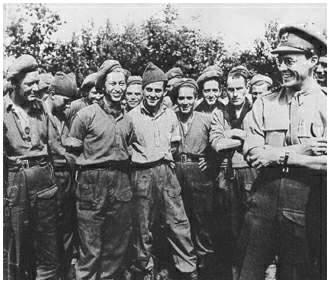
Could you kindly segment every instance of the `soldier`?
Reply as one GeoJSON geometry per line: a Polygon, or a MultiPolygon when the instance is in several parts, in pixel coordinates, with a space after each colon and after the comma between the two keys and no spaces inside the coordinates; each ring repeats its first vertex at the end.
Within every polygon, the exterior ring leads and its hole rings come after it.
{"type": "Polygon", "coordinates": [[[71,127],[69,137],[81,143],[80,153],[76,161],[77,168],[78,166],[76,195],[77,199],[76,205],[78,228],[78,232],[80,243],[76,274],[77,279],[116,279],[120,278],[125,267],[125,259],[132,229],[131,222],[131,204],[132,192],[128,173],[129,157],[128,150],[133,134],[133,125],[130,118],[122,112],[120,103],[126,88],[126,76],[117,60],[106,60],[101,66],[96,79],[96,91],[104,93],[103,104],[94,103],[80,110],[76,115],[71,127]]]}
{"type": "Polygon", "coordinates": [[[68,108],[66,112],[67,120],[69,121],[69,125],[71,125],[78,111],[87,106],[94,103],[102,103],[104,94],[97,91],[95,87],[95,84],[97,73],[92,73],[85,78],[80,88],[80,93],[82,94],[82,98],[76,100],[71,103],[69,109],[68,108]]]}
{"type": "Polygon", "coordinates": [[[223,105],[219,100],[221,89],[220,77],[222,76],[221,70],[216,66],[210,66],[205,69],[197,80],[198,85],[203,97],[196,106],[195,110],[198,112],[208,113],[211,117],[213,112],[216,109],[222,109],[223,105]]]}
{"type": "MultiPolygon", "coordinates": [[[[241,262],[240,279],[263,279],[265,268],[273,258],[276,251],[279,256],[278,279],[302,279],[321,278],[320,274],[313,274],[314,264],[311,260],[306,231],[306,214],[308,206],[316,206],[319,210],[321,206],[319,197],[317,202],[311,203],[312,195],[322,195],[324,188],[321,171],[326,171],[326,158],[325,153],[327,145],[326,138],[326,97],[313,77],[313,71],[318,61],[318,57],[326,53],[326,41],[311,32],[299,27],[291,26],[285,26],[279,30],[280,44],[271,52],[277,55],[277,65],[284,81],[280,91],[261,97],[255,103],[247,118],[247,137],[244,143],[244,152],[249,163],[260,171],[255,183],[255,191],[250,200],[249,209],[246,215],[240,238],[241,262]]],[[[316,233],[321,234],[320,226],[316,233]]]]}
{"type": "Polygon", "coordinates": [[[273,83],[272,79],[270,77],[259,74],[257,74],[253,76],[250,82],[250,91],[252,98],[252,103],[254,103],[257,98],[261,96],[266,95],[270,93],[270,89],[273,83]]]}
{"type": "Polygon", "coordinates": [[[55,177],[59,190],[57,194],[59,217],[59,225],[60,259],[61,265],[60,270],[62,279],[71,279],[70,268],[71,261],[73,257],[74,243],[75,212],[73,168],[74,163],[74,159],[72,155],[66,152],[65,145],[67,145],[65,139],[68,134],[68,123],[64,114],[65,109],[69,104],[71,99],[76,96],[77,90],[75,81],[69,76],[61,72],[55,74],[53,81],[50,84],[48,92],[44,98],[44,106],[49,118],[49,142],[53,160],[55,177]]]}
{"type": "Polygon", "coordinates": [[[315,73],[317,81],[321,87],[325,90],[325,94],[326,93],[327,83],[327,56],[325,55],[326,56],[321,56],[319,59],[319,61],[315,70],[315,73]]]}
{"type": "MultiPolygon", "coordinates": [[[[210,142],[214,150],[223,156],[220,166],[220,170],[218,178],[220,204],[219,208],[223,215],[219,216],[219,220],[224,221],[218,225],[222,227],[220,237],[224,237],[223,242],[225,243],[223,248],[219,248],[219,252],[226,255],[222,260],[234,265],[234,260],[236,244],[247,207],[246,201],[251,191],[252,185],[256,176],[256,171],[246,163],[241,152],[242,147],[226,150],[225,145],[227,141],[238,142],[238,146],[245,140],[246,133],[243,129],[243,121],[247,113],[251,110],[252,106],[247,97],[249,73],[245,67],[236,67],[229,72],[227,80],[227,91],[229,99],[228,105],[224,107],[223,111],[219,110],[215,111],[212,118],[210,137],[210,142]],[[220,207],[227,203],[229,207],[220,207]],[[227,247],[227,254],[224,252],[227,247]],[[222,223],[228,223],[226,226],[222,223]],[[221,190],[224,194],[220,194],[221,190]]],[[[231,268],[231,265],[226,268],[231,268]]]]}
{"type": "Polygon", "coordinates": [[[4,279],[58,279],[59,262],[56,227],[57,212],[56,197],[57,188],[48,153],[48,120],[41,103],[37,97],[39,79],[36,60],[31,55],[22,55],[9,67],[7,77],[13,86],[12,92],[4,97],[4,139],[5,165],[8,171],[6,192],[4,192],[5,206],[4,263],[4,279]]]}
{"type": "Polygon", "coordinates": [[[173,93],[172,94],[173,87],[176,82],[182,78],[183,78],[183,74],[182,70],[178,67],[173,67],[165,74],[167,78],[166,93],[163,99],[163,103],[169,108],[173,106],[174,102],[173,93]]]}
{"type": "Polygon", "coordinates": [[[38,90],[39,98],[42,99],[43,99],[43,97],[47,92],[51,82],[52,82],[53,78],[53,75],[50,73],[43,73],[39,74],[39,86],[38,84],[39,92],[38,90]]]}
{"type": "Polygon", "coordinates": [[[153,243],[153,228],[157,227],[159,223],[165,226],[164,233],[171,246],[171,254],[176,268],[185,278],[196,279],[196,258],[191,240],[190,225],[184,209],[181,194],[181,189],[174,171],[171,166],[173,166],[173,159],[170,146],[180,140],[178,121],[174,112],[162,104],[167,79],[163,71],[150,62],[144,71],[142,80],[143,94],[143,101],[129,113],[133,120],[136,138],[132,145],[132,176],[135,198],[134,214],[136,231],[134,242],[137,255],[134,267],[144,279],[153,279],[153,271],[155,263],[152,255],[153,243]]]}
{"type": "Polygon", "coordinates": [[[142,78],[139,76],[130,76],[127,81],[127,87],[125,95],[125,97],[127,101],[127,105],[126,109],[128,112],[134,108],[139,105],[142,99],[142,78]]]}
{"type": "Polygon", "coordinates": [[[216,240],[214,232],[215,222],[215,216],[213,212],[213,206],[215,186],[214,180],[215,180],[214,164],[212,164],[214,153],[209,144],[209,133],[211,121],[210,116],[199,112],[194,111],[194,105],[197,99],[198,91],[197,83],[191,79],[181,79],[175,86],[174,92],[173,92],[178,109],[176,113],[179,121],[181,141],[177,151],[175,154],[176,173],[183,191],[182,197],[184,202],[186,212],[191,224],[192,237],[198,258],[198,271],[200,279],[216,279],[215,250],[214,241],[216,240]]]}

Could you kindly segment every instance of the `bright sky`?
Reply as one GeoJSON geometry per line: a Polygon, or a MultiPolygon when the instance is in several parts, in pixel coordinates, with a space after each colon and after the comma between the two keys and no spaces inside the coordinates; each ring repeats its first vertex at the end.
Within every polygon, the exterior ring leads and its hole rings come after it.
{"type": "MultiPolygon", "coordinates": [[[[234,42],[238,42],[242,48],[247,48],[253,44],[254,39],[262,36],[264,32],[264,24],[276,19],[281,23],[297,23],[302,24],[306,23],[313,24],[315,28],[321,31],[326,28],[326,3],[313,4],[309,3],[299,4],[286,4],[282,3],[272,4],[218,4],[214,3],[210,4],[195,3],[191,4],[179,3],[170,4],[179,12],[179,24],[183,24],[190,27],[198,28],[204,33],[211,35],[221,34],[224,38],[226,46],[234,46],[234,42]]],[[[120,29],[124,24],[133,23],[140,24],[150,16],[159,14],[166,5],[161,3],[145,4],[140,3],[132,4],[90,4],[84,3],[58,4],[48,3],[48,7],[60,14],[61,18],[68,23],[60,27],[60,31],[55,35],[57,39],[66,40],[71,38],[72,32],[79,31],[82,27],[87,25],[89,20],[93,20],[97,28],[105,24],[107,18],[109,19],[115,29],[120,29]]],[[[8,9],[7,15],[11,15],[12,9],[8,9]]]]}

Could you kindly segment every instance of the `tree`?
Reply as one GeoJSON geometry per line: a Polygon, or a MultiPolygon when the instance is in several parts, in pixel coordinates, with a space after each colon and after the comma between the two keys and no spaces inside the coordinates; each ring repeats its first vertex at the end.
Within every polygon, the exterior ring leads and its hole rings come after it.
{"type": "Polygon", "coordinates": [[[54,47],[54,43],[51,38],[51,35],[57,31],[59,27],[63,22],[58,14],[52,11],[43,4],[24,4],[17,7],[17,14],[20,15],[18,19],[14,19],[7,27],[5,31],[8,38],[5,47],[5,53],[8,57],[13,55],[17,57],[23,54],[29,54],[35,57],[38,62],[44,67],[43,57],[51,55],[54,47]]]}

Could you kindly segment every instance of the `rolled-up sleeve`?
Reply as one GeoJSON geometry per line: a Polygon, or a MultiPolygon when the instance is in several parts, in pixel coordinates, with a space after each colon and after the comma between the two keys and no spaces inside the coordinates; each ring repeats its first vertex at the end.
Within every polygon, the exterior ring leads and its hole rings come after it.
{"type": "Polygon", "coordinates": [[[243,150],[243,154],[245,155],[252,149],[257,147],[262,146],[265,144],[265,137],[263,129],[263,119],[264,107],[263,100],[261,99],[257,99],[253,106],[252,110],[248,113],[243,122],[243,127],[247,134],[247,136],[244,143],[243,150]]]}
{"type": "Polygon", "coordinates": [[[81,112],[78,112],[75,117],[72,123],[72,126],[71,126],[68,138],[68,140],[71,140],[71,145],[72,147],[76,147],[77,146],[78,148],[82,147],[83,143],[83,141],[87,133],[86,118],[81,112]],[[72,145],[75,144],[76,146],[72,145]]]}
{"type": "Polygon", "coordinates": [[[225,135],[225,131],[230,129],[231,128],[227,121],[224,118],[222,110],[218,109],[212,114],[212,118],[211,122],[209,140],[211,147],[217,152],[227,149],[237,147],[241,145],[241,141],[232,139],[226,137],[225,135]]]}

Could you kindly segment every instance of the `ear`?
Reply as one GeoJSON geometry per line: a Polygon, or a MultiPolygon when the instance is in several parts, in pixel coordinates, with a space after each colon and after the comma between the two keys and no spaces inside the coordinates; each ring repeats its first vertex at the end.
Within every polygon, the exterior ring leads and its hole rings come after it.
{"type": "Polygon", "coordinates": [[[316,55],[312,55],[310,59],[310,61],[314,68],[317,64],[319,59],[320,58],[316,55]]]}

